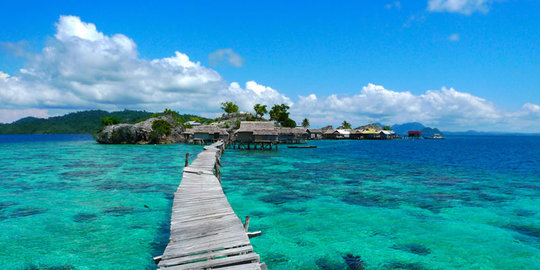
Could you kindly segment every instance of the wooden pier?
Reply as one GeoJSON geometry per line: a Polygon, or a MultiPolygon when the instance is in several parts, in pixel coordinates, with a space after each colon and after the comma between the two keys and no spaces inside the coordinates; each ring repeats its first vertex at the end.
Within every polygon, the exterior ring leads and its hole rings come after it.
{"type": "Polygon", "coordinates": [[[259,255],[253,251],[249,238],[253,233],[247,233],[250,218],[246,218],[246,225],[244,226],[229,204],[220,184],[220,169],[221,165],[220,158],[226,146],[224,142],[220,141],[206,147],[190,165],[184,168],[182,180],[174,196],[172,212],[169,242],[162,256],[155,258],[159,269],[168,270],[199,269],[221,269],[225,270],[256,269],[266,269],[266,265],[260,262],[259,255]]]}

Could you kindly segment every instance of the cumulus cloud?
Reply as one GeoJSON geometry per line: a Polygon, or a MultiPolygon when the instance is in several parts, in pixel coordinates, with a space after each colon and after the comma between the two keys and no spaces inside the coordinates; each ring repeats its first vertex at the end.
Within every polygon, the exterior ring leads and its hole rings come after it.
{"type": "Polygon", "coordinates": [[[13,56],[20,57],[24,57],[27,55],[27,51],[28,43],[25,41],[20,41],[18,42],[0,42],[0,50],[4,51],[13,56]]]}
{"type": "Polygon", "coordinates": [[[455,33],[453,35],[452,33],[449,37],[448,35],[448,40],[454,42],[456,42],[460,40],[460,38],[459,34],[455,33]]]}
{"type": "Polygon", "coordinates": [[[107,35],[98,31],[94,24],[84,22],[74,16],[61,16],[56,26],[56,32],[54,36],[40,53],[29,56],[25,65],[17,74],[10,75],[0,71],[0,122],[10,122],[26,116],[45,117],[51,112],[96,109],[114,110],[123,109],[143,109],[151,111],[160,111],[167,108],[209,116],[220,114],[220,103],[224,101],[235,101],[243,111],[250,111],[256,103],[270,105],[283,103],[291,106],[291,116],[298,121],[307,116],[313,125],[337,124],[345,120],[357,125],[373,122],[382,122],[388,124],[418,121],[446,129],[466,129],[484,127],[484,130],[535,126],[540,127],[540,106],[528,102],[515,112],[504,112],[499,110],[490,102],[482,98],[450,88],[431,90],[419,95],[404,91],[389,90],[380,85],[368,84],[356,94],[348,96],[330,95],[326,96],[308,95],[299,97],[294,101],[286,95],[271,87],[252,81],[243,84],[225,81],[219,73],[192,60],[185,53],[175,52],[173,56],[156,59],[140,59],[135,41],[122,34],[107,35]]]}
{"type": "Polygon", "coordinates": [[[442,12],[459,13],[469,15],[475,12],[487,13],[489,10],[493,0],[428,0],[428,10],[434,12],[442,12]]]}
{"type": "Polygon", "coordinates": [[[225,48],[227,49],[219,49],[213,52],[208,56],[210,65],[215,66],[216,66],[225,61],[229,64],[235,67],[242,67],[244,63],[244,60],[240,55],[229,48],[225,48]]]}
{"type": "Polygon", "coordinates": [[[371,121],[378,121],[391,124],[415,121],[426,123],[460,126],[475,121],[486,123],[497,121],[502,117],[494,105],[486,100],[467,93],[459,92],[452,88],[443,88],[439,90],[429,90],[420,95],[415,95],[409,92],[400,92],[386,89],[382,86],[368,83],[357,95],[340,97],[336,95],[332,95],[325,97],[318,97],[314,94],[300,98],[294,109],[295,115],[305,112],[315,119],[327,120],[325,115],[335,115],[337,119],[352,121],[359,124],[371,121]]]}

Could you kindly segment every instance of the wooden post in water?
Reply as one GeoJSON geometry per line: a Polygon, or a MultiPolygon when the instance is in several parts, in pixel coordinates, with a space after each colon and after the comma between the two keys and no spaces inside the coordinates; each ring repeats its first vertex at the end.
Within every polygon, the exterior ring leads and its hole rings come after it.
{"type": "Polygon", "coordinates": [[[250,216],[246,216],[245,221],[244,228],[246,233],[247,231],[248,233],[250,218],[250,216]]]}
{"type": "Polygon", "coordinates": [[[186,153],[185,160],[185,167],[187,167],[189,163],[189,153],[186,153]]]}

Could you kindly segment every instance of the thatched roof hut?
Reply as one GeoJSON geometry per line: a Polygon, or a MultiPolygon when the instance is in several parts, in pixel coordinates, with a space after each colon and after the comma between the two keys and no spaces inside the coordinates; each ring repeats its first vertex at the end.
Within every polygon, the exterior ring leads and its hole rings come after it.
{"type": "Polygon", "coordinates": [[[216,141],[220,139],[228,138],[229,134],[225,129],[216,126],[210,125],[201,125],[188,129],[184,132],[184,136],[188,139],[196,140],[200,140],[205,142],[216,141]]]}
{"type": "Polygon", "coordinates": [[[311,139],[321,139],[322,137],[322,129],[307,129],[306,131],[308,134],[308,138],[311,139]]]}
{"type": "Polygon", "coordinates": [[[308,134],[305,128],[283,128],[283,127],[278,129],[278,131],[279,139],[280,143],[304,143],[307,138],[308,138],[308,134]]]}
{"type": "Polygon", "coordinates": [[[278,132],[275,127],[273,122],[254,121],[243,121],[240,123],[240,127],[235,133],[236,141],[244,143],[257,143],[268,142],[273,143],[278,142],[278,132]]]}

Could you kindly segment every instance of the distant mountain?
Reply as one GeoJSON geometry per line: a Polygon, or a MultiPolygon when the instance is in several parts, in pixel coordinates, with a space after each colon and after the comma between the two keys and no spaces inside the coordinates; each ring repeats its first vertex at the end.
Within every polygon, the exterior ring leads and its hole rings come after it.
{"type": "Polygon", "coordinates": [[[431,137],[435,134],[442,134],[442,133],[439,129],[435,128],[427,127],[422,124],[418,122],[409,122],[411,123],[397,124],[391,126],[391,129],[395,131],[397,133],[395,134],[403,135],[407,135],[408,131],[421,131],[423,136],[427,137],[431,137]]]}
{"type": "Polygon", "coordinates": [[[410,131],[421,131],[425,128],[427,127],[422,124],[417,122],[412,122],[408,123],[400,124],[395,124],[390,128],[396,132],[396,134],[403,135],[407,135],[407,132],[410,131]]]}
{"type": "Polygon", "coordinates": [[[0,134],[93,134],[102,129],[101,118],[109,116],[113,116],[126,123],[133,123],[144,120],[149,118],[154,113],[143,111],[134,111],[128,110],[113,112],[110,113],[102,110],[92,110],[71,113],[61,116],[51,117],[46,119],[31,117],[23,118],[10,124],[0,124],[0,134]]]}

